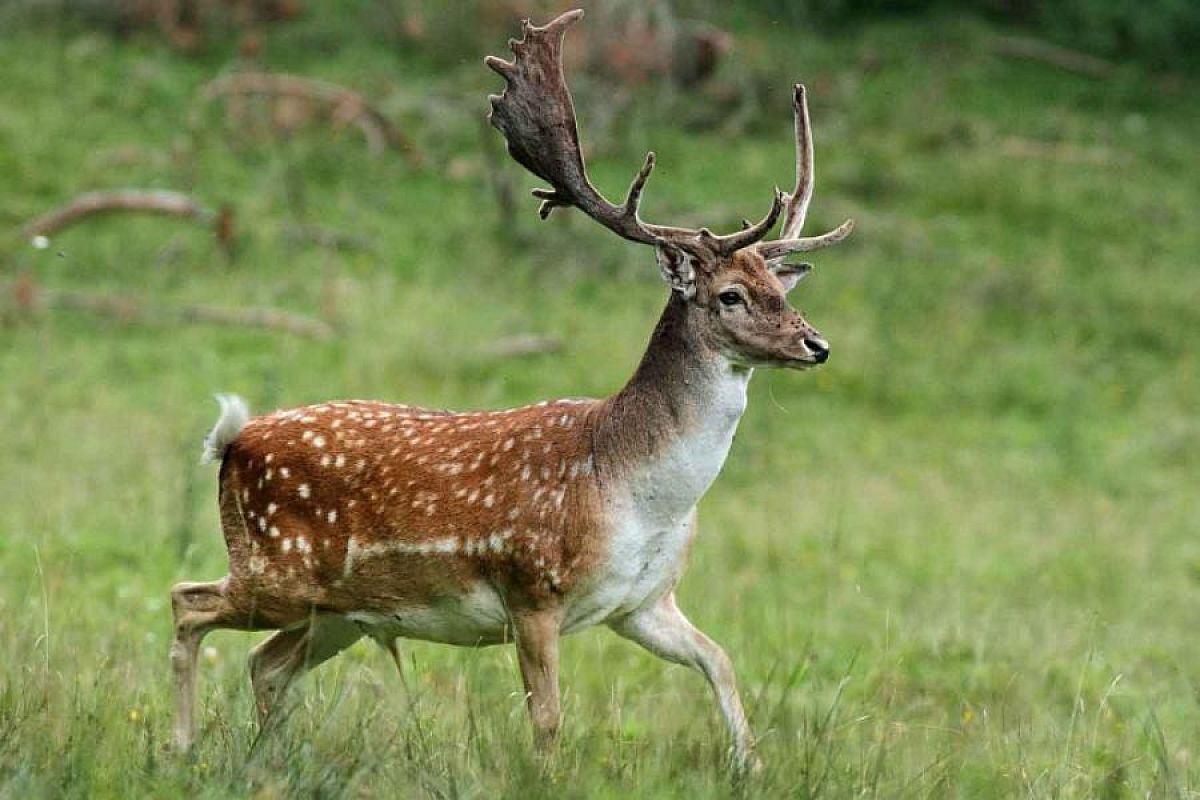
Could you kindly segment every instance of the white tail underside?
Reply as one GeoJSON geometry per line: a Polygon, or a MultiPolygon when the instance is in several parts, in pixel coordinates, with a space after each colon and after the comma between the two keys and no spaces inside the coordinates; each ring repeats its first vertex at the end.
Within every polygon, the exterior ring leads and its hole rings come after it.
{"type": "Polygon", "coordinates": [[[216,394],[215,398],[220,406],[220,415],[213,428],[204,440],[203,446],[202,463],[220,461],[224,456],[226,450],[246,425],[251,417],[248,406],[240,396],[233,394],[216,394]]]}

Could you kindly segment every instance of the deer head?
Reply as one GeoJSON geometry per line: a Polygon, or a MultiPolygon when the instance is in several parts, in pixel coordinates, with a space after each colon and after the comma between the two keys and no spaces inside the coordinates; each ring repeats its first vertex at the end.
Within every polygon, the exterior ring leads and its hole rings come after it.
{"type": "Polygon", "coordinates": [[[775,190],[770,210],[763,219],[729,235],[718,235],[706,228],[694,229],[645,223],[639,216],[639,201],[656,160],[653,153],[648,153],[621,206],[608,201],[589,181],[581,152],[573,102],[562,69],[562,44],[566,29],[584,14],[575,9],[540,27],[524,22],[522,41],[510,41],[514,62],[490,56],[485,63],[507,81],[503,94],[489,97],[492,107],[489,120],[503,134],[513,158],[552,187],[532,191],[542,202],[539,213],[544,220],[555,208],[573,206],[625,239],[654,247],[661,274],[674,293],[688,305],[688,314],[702,346],[743,367],[772,366],[803,368],[825,362],[830,349],[814,328],[787,301],[787,293],[812,269],[810,264],[787,264],[787,256],[836,244],[848,236],[854,227],[851,219],[824,235],[805,237],[800,235],[813,190],[812,139],[804,87],[796,84],[794,96],[797,178],[793,192],[775,190]],[[765,238],[782,215],[781,236],[770,241],[765,238]]]}

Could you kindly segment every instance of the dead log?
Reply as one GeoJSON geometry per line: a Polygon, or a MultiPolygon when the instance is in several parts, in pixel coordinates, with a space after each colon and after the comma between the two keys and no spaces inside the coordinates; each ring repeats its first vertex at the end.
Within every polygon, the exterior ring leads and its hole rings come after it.
{"type": "Polygon", "coordinates": [[[319,107],[330,116],[335,126],[352,123],[362,132],[372,153],[379,155],[389,146],[403,153],[411,165],[420,166],[422,159],[419,151],[400,129],[358,92],[336,84],[292,75],[257,72],[241,72],[222,76],[206,84],[200,91],[200,99],[207,102],[223,97],[256,96],[297,101],[319,107]]]}
{"type": "Polygon", "coordinates": [[[194,305],[167,307],[152,305],[126,295],[103,295],[80,291],[41,288],[26,276],[8,285],[3,293],[12,298],[18,312],[29,313],[36,310],[51,308],[81,311],[116,318],[123,321],[159,324],[198,323],[234,327],[250,327],[282,332],[293,335],[324,340],[334,337],[334,328],[325,322],[305,316],[270,308],[235,308],[194,305]]]}
{"type": "Polygon", "coordinates": [[[136,189],[91,192],[79,195],[65,205],[34,219],[22,227],[21,232],[25,238],[53,233],[66,227],[85,217],[98,214],[116,212],[132,212],[153,213],[197,219],[204,224],[212,224],[219,221],[216,215],[186,195],[171,191],[136,189]]]}

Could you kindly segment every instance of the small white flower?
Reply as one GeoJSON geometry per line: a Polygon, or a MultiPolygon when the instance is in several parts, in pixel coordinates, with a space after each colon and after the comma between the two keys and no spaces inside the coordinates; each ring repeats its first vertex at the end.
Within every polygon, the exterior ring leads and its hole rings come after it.
{"type": "Polygon", "coordinates": [[[217,648],[210,646],[206,646],[203,650],[203,654],[205,659],[210,662],[218,661],[219,655],[217,648]]]}
{"type": "Polygon", "coordinates": [[[44,250],[48,248],[50,244],[48,237],[41,235],[32,236],[31,244],[35,249],[44,250]]]}

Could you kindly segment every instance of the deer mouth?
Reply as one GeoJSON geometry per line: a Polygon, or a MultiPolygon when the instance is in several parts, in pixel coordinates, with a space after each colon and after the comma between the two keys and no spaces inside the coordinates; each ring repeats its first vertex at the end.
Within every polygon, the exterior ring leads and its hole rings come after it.
{"type": "Polygon", "coordinates": [[[799,359],[793,359],[774,365],[782,368],[797,371],[805,371],[818,367],[819,363],[809,358],[801,358],[799,359]]]}
{"type": "Polygon", "coordinates": [[[821,365],[825,359],[819,360],[811,354],[799,355],[780,354],[776,355],[761,354],[756,357],[749,357],[745,355],[730,358],[731,362],[739,367],[751,369],[782,369],[802,371],[812,369],[821,365]]]}
{"type": "Polygon", "coordinates": [[[828,359],[828,349],[818,354],[810,353],[799,356],[788,358],[775,365],[787,369],[802,371],[816,368],[825,363],[828,359]]]}

